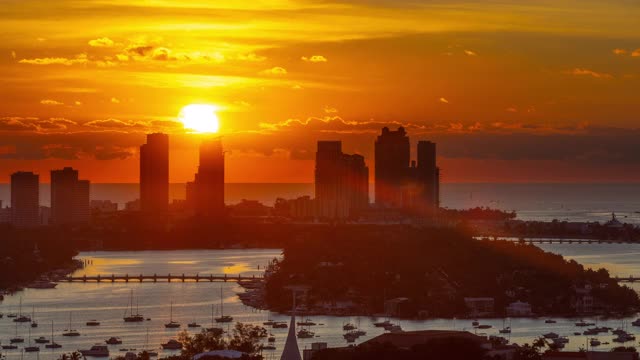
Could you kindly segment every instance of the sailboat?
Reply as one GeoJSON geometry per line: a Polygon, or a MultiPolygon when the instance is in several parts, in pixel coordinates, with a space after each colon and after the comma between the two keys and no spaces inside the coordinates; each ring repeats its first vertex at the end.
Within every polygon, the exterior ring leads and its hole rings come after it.
{"type": "Polygon", "coordinates": [[[31,329],[29,329],[29,346],[26,346],[24,349],[25,352],[39,352],[40,350],[41,349],[37,346],[32,346],[31,343],[31,329]]]}
{"type": "Polygon", "coordinates": [[[70,311],[69,316],[69,327],[62,335],[67,337],[71,337],[80,336],[80,333],[76,330],[72,329],[72,314],[70,311]]]}
{"type": "Polygon", "coordinates": [[[171,301],[170,312],[170,322],[165,324],[165,328],[178,328],[182,325],[180,323],[173,321],[172,314],[173,301],[172,303],[171,301]]]}
{"type": "Polygon", "coordinates": [[[137,314],[133,314],[133,290],[131,290],[130,303],[130,312],[128,317],[127,314],[126,309],[123,319],[126,322],[140,322],[144,321],[144,317],[143,316],[139,314],[138,307],[136,310],[137,314]]]}
{"type": "Polygon", "coordinates": [[[206,328],[206,331],[209,332],[222,333],[223,331],[223,329],[214,326],[214,306],[212,303],[211,308],[211,326],[210,328],[206,328]]]}
{"type": "Polygon", "coordinates": [[[16,322],[15,337],[10,339],[10,343],[12,344],[17,343],[22,343],[24,342],[24,338],[18,336],[18,325],[16,322]]]}
{"type": "Polygon", "coordinates": [[[503,319],[503,328],[499,330],[499,333],[504,334],[510,334],[511,332],[511,326],[505,327],[505,319],[503,319]]]}
{"type": "Polygon", "coordinates": [[[147,350],[149,339],[149,329],[147,328],[146,340],[145,347],[142,351],[147,353],[149,357],[157,357],[159,353],[153,350],[147,350]]]}
{"type": "Polygon", "coordinates": [[[222,285],[220,288],[220,294],[221,312],[221,316],[217,318],[215,318],[215,321],[219,323],[228,323],[233,321],[233,317],[226,315],[224,315],[224,311],[223,304],[224,306],[223,298],[222,285]]]}
{"type": "Polygon", "coordinates": [[[30,322],[31,320],[31,318],[22,314],[22,296],[20,299],[19,312],[19,316],[13,319],[15,320],[12,321],[20,323],[21,322],[30,322]]]}
{"type": "Polygon", "coordinates": [[[38,327],[38,323],[35,320],[35,306],[33,306],[32,311],[31,323],[31,327],[34,328],[38,327]]]}
{"type": "Polygon", "coordinates": [[[62,347],[62,345],[58,344],[54,341],[54,329],[53,320],[51,323],[51,343],[44,346],[46,347],[44,348],[53,349],[62,347]]]}

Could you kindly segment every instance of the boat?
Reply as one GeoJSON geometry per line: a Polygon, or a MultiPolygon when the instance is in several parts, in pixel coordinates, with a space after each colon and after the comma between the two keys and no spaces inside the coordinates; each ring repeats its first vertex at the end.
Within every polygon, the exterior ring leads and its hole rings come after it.
{"type": "Polygon", "coordinates": [[[506,328],[501,329],[500,328],[499,333],[504,334],[509,334],[511,333],[511,329],[510,327],[506,327],[506,328]]]}
{"type": "Polygon", "coordinates": [[[302,329],[298,331],[297,336],[299,338],[313,338],[315,335],[315,333],[307,329],[302,329]]]}
{"type": "Polygon", "coordinates": [[[555,339],[559,337],[559,335],[555,333],[552,332],[541,335],[546,339],[555,339]]]}
{"type": "Polygon", "coordinates": [[[578,336],[582,335],[582,333],[578,332],[574,332],[573,335],[578,336]]]}
{"type": "Polygon", "coordinates": [[[196,323],[197,322],[191,322],[193,323],[188,323],[188,327],[191,328],[197,328],[201,327],[201,325],[196,323]]]}
{"type": "Polygon", "coordinates": [[[268,342],[275,342],[276,340],[275,336],[269,336],[268,338],[268,342]]]}
{"type": "Polygon", "coordinates": [[[403,332],[403,331],[400,325],[394,325],[385,329],[392,333],[399,333],[403,332]]]}
{"type": "Polygon", "coordinates": [[[2,345],[1,348],[5,350],[13,350],[18,348],[18,346],[14,345],[2,345]]]}
{"type": "Polygon", "coordinates": [[[109,345],[115,345],[122,344],[122,340],[120,338],[116,337],[110,337],[109,339],[105,340],[105,343],[109,345]]]}
{"type": "Polygon", "coordinates": [[[44,336],[40,336],[33,341],[36,343],[41,344],[45,344],[50,343],[50,340],[46,339],[44,336]]]}
{"type": "Polygon", "coordinates": [[[262,348],[264,350],[276,350],[276,349],[275,345],[269,344],[267,345],[263,345],[262,348]]]}
{"type": "Polygon", "coordinates": [[[166,343],[161,344],[162,348],[168,350],[181,350],[183,346],[183,344],[173,338],[166,343]]]}
{"type": "Polygon", "coordinates": [[[552,319],[549,319],[545,320],[545,323],[549,324],[553,324],[557,322],[557,321],[552,319]]]}
{"type": "Polygon", "coordinates": [[[315,326],[316,324],[315,322],[311,321],[312,320],[308,318],[303,321],[299,322],[297,322],[298,327],[299,326],[315,326]]]}
{"type": "Polygon", "coordinates": [[[592,338],[591,340],[590,338],[590,344],[592,347],[596,347],[601,345],[601,342],[597,339],[596,338],[592,338]]]}
{"type": "Polygon", "coordinates": [[[596,324],[594,323],[590,323],[586,322],[583,320],[580,321],[575,323],[575,326],[581,327],[592,326],[596,324]]]}
{"type": "Polygon", "coordinates": [[[20,299],[19,311],[19,315],[14,318],[13,321],[17,323],[31,322],[31,318],[23,314],[22,313],[22,296],[20,299]]]}
{"type": "Polygon", "coordinates": [[[477,326],[479,325],[479,321],[475,320],[473,321],[472,322],[472,326],[476,327],[477,326]]]}
{"type": "Polygon", "coordinates": [[[477,328],[480,329],[488,329],[492,328],[492,325],[478,325],[477,328]]]}
{"type": "Polygon", "coordinates": [[[177,322],[173,321],[172,316],[172,310],[173,302],[171,302],[170,311],[170,322],[165,324],[165,328],[173,329],[178,328],[180,328],[181,324],[177,322]]]}
{"type": "Polygon", "coordinates": [[[69,328],[62,333],[62,336],[69,337],[73,337],[80,336],[80,333],[76,330],[72,329],[72,314],[70,311],[69,316],[69,328]]]}
{"type": "Polygon", "coordinates": [[[220,288],[220,294],[221,312],[221,316],[217,318],[214,320],[218,323],[228,323],[233,321],[233,317],[226,315],[224,315],[224,309],[223,304],[224,306],[223,298],[222,285],[220,288]]]}
{"type": "Polygon", "coordinates": [[[633,326],[640,326],[640,318],[639,318],[635,320],[631,323],[632,325],[633,326]]]}
{"type": "Polygon", "coordinates": [[[24,347],[24,351],[27,352],[39,352],[40,350],[39,346],[32,346],[31,343],[31,329],[29,329],[29,346],[24,347]]]}
{"type": "Polygon", "coordinates": [[[56,287],[58,283],[49,282],[51,281],[41,280],[37,280],[27,285],[26,287],[32,289],[52,289],[56,287]]]}
{"type": "Polygon", "coordinates": [[[387,327],[392,325],[392,323],[388,320],[386,320],[382,322],[376,322],[372,324],[376,327],[387,327]]]}
{"type": "Polygon", "coordinates": [[[45,345],[45,348],[50,349],[54,349],[63,347],[59,344],[55,343],[54,338],[54,331],[53,320],[51,323],[51,341],[50,343],[45,345]]]}
{"type": "Polygon", "coordinates": [[[107,346],[103,345],[94,345],[88,350],[78,350],[83,356],[88,357],[109,357],[109,351],[107,346]]]}
{"type": "Polygon", "coordinates": [[[346,323],[348,324],[343,325],[343,330],[348,331],[350,331],[356,329],[356,326],[350,323],[346,323]]]}
{"type": "Polygon", "coordinates": [[[24,338],[20,336],[18,336],[18,323],[16,323],[15,335],[14,337],[10,339],[10,344],[19,343],[24,343],[24,338]]]}
{"type": "Polygon", "coordinates": [[[16,318],[17,316],[17,314],[13,313],[9,313],[8,315],[7,313],[7,318],[16,318]]]}
{"type": "Polygon", "coordinates": [[[143,350],[141,351],[147,353],[149,357],[157,357],[159,353],[153,350],[147,350],[148,346],[149,338],[149,330],[147,327],[146,340],[145,345],[143,350]]]}
{"type": "Polygon", "coordinates": [[[31,326],[33,328],[34,328],[38,327],[38,323],[35,320],[35,307],[32,308],[31,326]]]}
{"type": "Polygon", "coordinates": [[[86,322],[86,326],[99,326],[100,324],[101,323],[95,320],[91,320],[86,322]]]}
{"type": "Polygon", "coordinates": [[[288,328],[288,324],[285,322],[277,322],[271,327],[276,328],[288,328]]]}
{"type": "Polygon", "coordinates": [[[133,290],[131,290],[130,303],[130,311],[128,317],[126,309],[125,312],[123,319],[126,322],[142,322],[144,321],[144,317],[140,314],[139,315],[139,311],[136,311],[136,314],[133,313],[133,290]]]}
{"type": "Polygon", "coordinates": [[[352,343],[356,341],[359,336],[351,332],[349,332],[343,335],[343,336],[345,340],[349,343],[352,343]]]}

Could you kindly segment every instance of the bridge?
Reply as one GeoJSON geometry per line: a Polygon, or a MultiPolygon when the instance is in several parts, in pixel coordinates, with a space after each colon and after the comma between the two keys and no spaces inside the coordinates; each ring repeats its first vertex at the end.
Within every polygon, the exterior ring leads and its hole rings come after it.
{"type": "Polygon", "coordinates": [[[259,282],[265,279],[262,276],[250,275],[249,276],[240,274],[234,275],[227,274],[219,275],[210,274],[206,275],[202,274],[189,275],[181,274],[174,274],[160,275],[156,274],[148,275],[141,274],[135,275],[126,274],[122,275],[113,274],[107,275],[97,274],[99,275],[89,276],[85,275],[81,276],[69,276],[65,277],[60,281],[75,282],[113,282],[154,282],[163,281],[170,282],[174,281],[181,282],[226,282],[230,281],[239,282],[259,282]]]}
{"type": "Polygon", "coordinates": [[[636,241],[622,240],[610,240],[588,239],[584,239],[540,238],[524,238],[502,237],[487,237],[477,236],[474,238],[481,240],[488,239],[486,240],[494,241],[498,240],[524,243],[531,244],[640,244],[640,242],[636,241]]]}

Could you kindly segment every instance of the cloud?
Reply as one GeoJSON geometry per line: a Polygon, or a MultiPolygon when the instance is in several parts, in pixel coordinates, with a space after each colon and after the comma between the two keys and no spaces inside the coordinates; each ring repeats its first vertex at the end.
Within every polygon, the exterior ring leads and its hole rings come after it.
{"type": "Polygon", "coordinates": [[[249,53],[247,54],[241,54],[237,55],[237,59],[242,61],[257,62],[261,62],[267,59],[265,56],[258,55],[254,53],[249,53]]]}
{"type": "Polygon", "coordinates": [[[118,104],[121,102],[120,100],[114,97],[113,96],[110,100],[111,103],[118,104]]]}
{"type": "Polygon", "coordinates": [[[606,73],[600,73],[589,69],[581,68],[576,68],[574,69],[566,72],[575,76],[590,76],[594,78],[601,79],[609,79],[614,77],[610,74],[606,73]]]}
{"type": "Polygon", "coordinates": [[[114,45],[114,41],[110,39],[107,37],[101,37],[103,38],[94,39],[89,41],[88,44],[93,47],[111,47],[114,45]]]}
{"type": "Polygon", "coordinates": [[[272,67],[274,68],[264,70],[260,73],[264,75],[282,76],[287,74],[287,70],[285,68],[281,67],[272,67]]]}
{"type": "Polygon", "coordinates": [[[22,64],[39,65],[59,65],[70,66],[76,64],[86,64],[89,62],[88,58],[86,54],[80,54],[75,57],[76,58],[56,57],[37,58],[29,59],[22,59],[18,62],[22,64]]]}
{"type": "Polygon", "coordinates": [[[313,55],[310,57],[302,56],[301,58],[303,61],[315,63],[323,62],[327,62],[328,61],[327,58],[321,55],[313,55]]]}
{"type": "Polygon", "coordinates": [[[627,50],[618,48],[617,48],[612,51],[615,55],[625,55],[627,54],[627,50]]]}
{"type": "Polygon", "coordinates": [[[82,102],[78,101],[74,101],[74,105],[79,106],[83,105],[82,104],[82,102]]]}
{"type": "Polygon", "coordinates": [[[631,53],[632,58],[633,57],[640,57],[640,48],[635,50],[631,53]]]}
{"type": "Polygon", "coordinates": [[[514,113],[518,112],[517,108],[513,107],[508,107],[510,108],[506,108],[505,111],[508,112],[514,113]]]}
{"type": "Polygon", "coordinates": [[[87,122],[83,124],[84,126],[98,128],[115,129],[138,128],[143,128],[148,126],[148,124],[143,122],[129,121],[125,121],[112,118],[101,120],[95,120],[87,122]]]}
{"type": "Polygon", "coordinates": [[[154,50],[151,56],[152,59],[155,60],[165,61],[170,60],[176,60],[176,58],[172,56],[171,55],[171,50],[167,48],[161,47],[154,50]]]}
{"type": "Polygon", "coordinates": [[[27,122],[25,118],[19,117],[4,117],[0,119],[0,131],[21,131],[34,130],[35,128],[32,123],[27,122]]]}
{"type": "Polygon", "coordinates": [[[447,104],[451,103],[445,98],[443,97],[440,97],[439,100],[439,102],[447,104]]]}
{"type": "Polygon", "coordinates": [[[469,50],[464,50],[464,53],[469,56],[477,56],[477,53],[473,51],[469,50]]]}
{"type": "Polygon", "coordinates": [[[50,105],[54,106],[61,105],[65,105],[63,104],[65,103],[50,99],[44,99],[40,101],[40,104],[45,105],[50,105]]]}
{"type": "Polygon", "coordinates": [[[154,47],[155,46],[149,45],[131,45],[125,49],[125,51],[131,54],[141,56],[145,56],[149,54],[153,51],[154,47]]]}
{"type": "Polygon", "coordinates": [[[328,114],[337,113],[338,111],[338,109],[329,106],[325,106],[323,109],[324,112],[328,114]]]}
{"type": "Polygon", "coordinates": [[[15,61],[16,57],[17,56],[15,51],[11,51],[11,55],[12,59],[14,59],[15,61]]]}

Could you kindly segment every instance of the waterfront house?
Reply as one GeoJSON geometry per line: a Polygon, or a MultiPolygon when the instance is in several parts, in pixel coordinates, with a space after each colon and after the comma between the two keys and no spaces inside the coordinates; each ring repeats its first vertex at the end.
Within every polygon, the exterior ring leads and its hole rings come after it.
{"type": "Polygon", "coordinates": [[[530,316],[533,314],[531,306],[529,303],[518,301],[509,304],[506,308],[506,315],[509,316],[521,317],[526,316],[530,316]]]}

